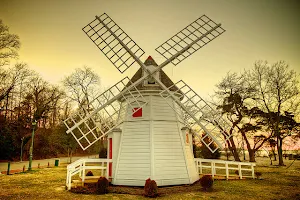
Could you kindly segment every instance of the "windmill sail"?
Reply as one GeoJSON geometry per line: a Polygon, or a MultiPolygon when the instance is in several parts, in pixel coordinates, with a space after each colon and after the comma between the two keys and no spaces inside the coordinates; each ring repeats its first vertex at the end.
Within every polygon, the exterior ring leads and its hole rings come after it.
{"type": "Polygon", "coordinates": [[[157,48],[155,50],[167,59],[171,58],[179,52],[182,52],[174,59],[172,59],[172,64],[176,65],[207,44],[225,32],[221,25],[216,23],[205,15],[204,15],[199,18],[180,31],[157,48]]]}
{"type": "Polygon", "coordinates": [[[84,151],[86,149],[102,138],[107,135],[107,133],[119,125],[123,122],[119,116],[122,115],[131,115],[139,110],[134,110],[135,107],[143,108],[147,102],[139,91],[136,87],[132,87],[130,91],[128,90],[124,90],[124,88],[128,83],[132,84],[129,79],[130,78],[126,77],[120,81],[103,93],[93,100],[89,105],[90,109],[81,108],[74,114],[65,120],[64,123],[68,129],[66,133],[71,133],[75,139],[79,144],[84,151]],[[126,109],[132,110],[132,112],[127,113],[126,109]]]}
{"type": "Polygon", "coordinates": [[[82,29],[86,34],[94,43],[104,54],[121,73],[125,71],[132,65],[136,62],[136,59],[130,54],[128,50],[130,50],[138,59],[145,53],[125,32],[105,13],[98,17],[88,24],[82,29]]]}
{"type": "Polygon", "coordinates": [[[233,135],[234,131],[224,118],[223,118],[221,113],[220,113],[215,110],[209,105],[193,90],[184,82],[181,80],[159,94],[168,102],[168,98],[173,98],[169,91],[174,89],[172,88],[177,88],[177,94],[180,91],[182,101],[175,101],[177,105],[176,107],[174,104],[169,104],[182,118],[186,126],[193,130],[201,140],[208,148],[211,152],[215,152],[219,148],[224,148],[225,144],[233,135]],[[215,142],[217,146],[213,145],[215,142]]]}

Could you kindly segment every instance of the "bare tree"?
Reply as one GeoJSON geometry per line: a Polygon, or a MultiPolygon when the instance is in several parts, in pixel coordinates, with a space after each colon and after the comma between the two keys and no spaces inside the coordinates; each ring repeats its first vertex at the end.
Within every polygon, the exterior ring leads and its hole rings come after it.
{"type": "MultiPolygon", "coordinates": [[[[22,63],[19,63],[14,66],[6,70],[5,69],[0,67],[0,116],[4,111],[5,115],[5,120],[9,111],[12,113],[12,111],[16,105],[16,92],[17,88],[21,87],[23,82],[30,76],[30,72],[26,64],[22,63]]],[[[18,101],[20,102],[20,100],[21,96],[18,101]]]]}
{"type": "Polygon", "coordinates": [[[44,128],[47,124],[47,118],[51,117],[51,112],[55,111],[57,107],[58,103],[58,101],[62,99],[64,94],[64,92],[62,91],[56,86],[51,85],[38,76],[31,78],[30,90],[27,97],[32,102],[34,109],[33,118],[37,121],[42,120],[44,128]]]}
{"type": "Polygon", "coordinates": [[[84,69],[78,68],[72,74],[68,76],[63,80],[63,84],[67,91],[67,95],[69,99],[73,102],[77,103],[78,108],[79,107],[88,107],[85,109],[89,110],[90,109],[89,105],[91,100],[93,100],[100,91],[99,87],[100,81],[100,77],[90,68],[86,67],[82,68],[84,69]]]}
{"type": "Polygon", "coordinates": [[[295,114],[295,113],[299,108],[300,97],[299,94],[299,83],[297,75],[295,71],[289,69],[289,66],[284,61],[280,61],[270,65],[269,63],[260,61],[255,63],[254,69],[247,74],[248,81],[252,86],[256,88],[255,100],[257,107],[265,113],[264,115],[266,123],[268,127],[273,133],[277,141],[277,148],[279,161],[279,165],[284,165],[283,160],[282,151],[283,139],[288,136],[291,134],[287,134],[287,127],[286,123],[289,123],[291,120],[291,113],[295,114]]]}
{"type": "MultiPolygon", "coordinates": [[[[246,144],[248,150],[250,162],[255,162],[255,152],[261,148],[266,141],[270,138],[270,134],[265,135],[257,132],[262,131],[262,126],[256,123],[258,117],[257,113],[259,111],[253,102],[253,98],[255,97],[255,88],[249,83],[245,74],[239,75],[235,73],[228,73],[226,77],[217,85],[218,90],[216,93],[218,97],[224,101],[218,106],[218,107],[227,118],[231,122],[232,128],[237,128],[243,140],[246,144]],[[252,142],[249,141],[252,140],[252,142]]],[[[236,146],[233,139],[232,139],[228,142],[229,150],[236,146]]]]}
{"type": "Polygon", "coordinates": [[[12,59],[18,58],[18,53],[17,51],[19,50],[20,46],[19,36],[14,34],[9,33],[9,27],[3,24],[2,20],[0,18],[0,66],[1,66],[9,64],[11,58],[12,59]]]}

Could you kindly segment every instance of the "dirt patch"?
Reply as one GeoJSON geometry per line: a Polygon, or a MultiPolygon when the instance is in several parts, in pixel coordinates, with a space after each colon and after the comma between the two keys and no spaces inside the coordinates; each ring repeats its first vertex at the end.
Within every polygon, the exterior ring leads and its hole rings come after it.
{"type": "MultiPolygon", "coordinates": [[[[172,194],[179,194],[195,192],[203,191],[203,190],[199,182],[200,181],[198,181],[191,185],[167,186],[159,187],[158,191],[159,195],[160,196],[164,196],[172,194]]],[[[123,194],[138,195],[143,196],[144,194],[144,187],[121,186],[120,186],[110,185],[108,189],[108,193],[123,194]]],[[[75,193],[86,194],[96,194],[97,192],[96,193],[97,184],[95,183],[86,183],[82,188],[82,186],[75,188],[71,188],[71,192],[75,193]]]]}

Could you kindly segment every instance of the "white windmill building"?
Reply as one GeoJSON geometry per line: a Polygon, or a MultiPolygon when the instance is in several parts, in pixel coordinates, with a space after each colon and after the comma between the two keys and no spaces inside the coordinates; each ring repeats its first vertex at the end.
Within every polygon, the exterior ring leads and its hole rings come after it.
{"type": "Polygon", "coordinates": [[[91,146],[97,141],[108,136],[108,158],[113,160],[109,165],[109,175],[112,179],[112,184],[120,185],[143,186],[146,179],[150,178],[156,181],[159,186],[168,185],[191,184],[200,178],[195,166],[192,148],[192,135],[188,130],[197,128],[198,132],[193,131],[194,136],[201,138],[202,142],[213,152],[223,147],[225,142],[231,137],[230,127],[222,117],[215,111],[182,80],[174,84],[161,68],[170,63],[176,65],[189,56],[226,31],[205,15],[202,16],[183,29],[157,48],[156,51],[167,59],[159,65],[149,56],[144,63],[140,59],[145,52],[105,13],[88,24],[82,29],[94,43],[106,56],[121,73],[125,71],[133,64],[137,63],[140,67],[131,80],[127,77],[121,80],[90,103],[91,110],[82,109],[77,113],[64,121],[68,129],[66,133],[71,133],[84,150],[91,146]],[[207,133],[202,138],[202,132],[207,133]],[[218,146],[212,145],[214,141],[218,146]]]}
{"type": "MultiPolygon", "coordinates": [[[[118,185],[136,185],[143,186],[146,179],[149,178],[156,180],[158,185],[190,184],[199,179],[193,160],[192,143],[186,136],[187,128],[185,128],[180,116],[170,107],[165,99],[159,93],[164,90],[154,80],[150,78],[140,83],[136,87],[143,96],[143,99],[136,99],[139,101],[144,101],[148,102],[140,109],[137,105],[127,106],[123,106],[126,111],[133,114],[119,116],[123,122],[118,129],[114,129],[108,136],[110,142],[109,146],[112,150],[113,167],[112,174],[112,183],[118,185]],[[134,109],[138,111],[133,113],[134,109]]],[[[169,87],[175,85],[166,74],[161,70],[155,74],[156,78],[160,80],[165,86],[169,87]]],[[[153,59],[149,56],[144,65],[151,70],[158,66],[153,59]]],[[[145,72],[140,68],[131,79],[132,84],[142,77],[145,72]]],[[[179,100],[181,96],[180,91],[176,93],[175,87],[171,90],[179,100]]],[[[170,104],[176,104],[172,99],[168,99],[170,104]]]]}

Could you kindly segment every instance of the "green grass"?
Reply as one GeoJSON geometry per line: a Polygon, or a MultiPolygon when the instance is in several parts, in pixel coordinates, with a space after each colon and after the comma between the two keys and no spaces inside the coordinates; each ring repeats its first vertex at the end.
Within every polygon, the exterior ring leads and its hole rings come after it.
{"type": "MultiPolygon", "coordinates": [[[[161,195],[158,199],[244,199],[257,199],[261,200],[268,199],[296,199],[300,200],[300,161],[295,161],[293,165],[289,168],[285,167],[271,166],[269,164],[269,160],[265,158],[258,158],[257,166],[254,170],[262,172],[262,180],[253,179],[241,180],[232,180],[228,181],[222,180],[215,180],[213,190],[209,192],[202,191],[200,186],[181,186],[158,188],[161,195]]],[[[66,166],[63,167],[39,169],[29,173],[23,173],[11,175],[0,175],[0,199],[65,199],[69,200],[78,199],[86,199],[90,200],[97,199],[147,199],[140,195],[110,193],[102,196],[96,195],[90,195],[76,194],[65,190],[66,166]]],[[[137,189],[141,195],[142,188],[127,188],[128,193],[133,193],[137,189]]],[[[288,166],[293,161],[285,160],[285,164],[288,166]]]]}

